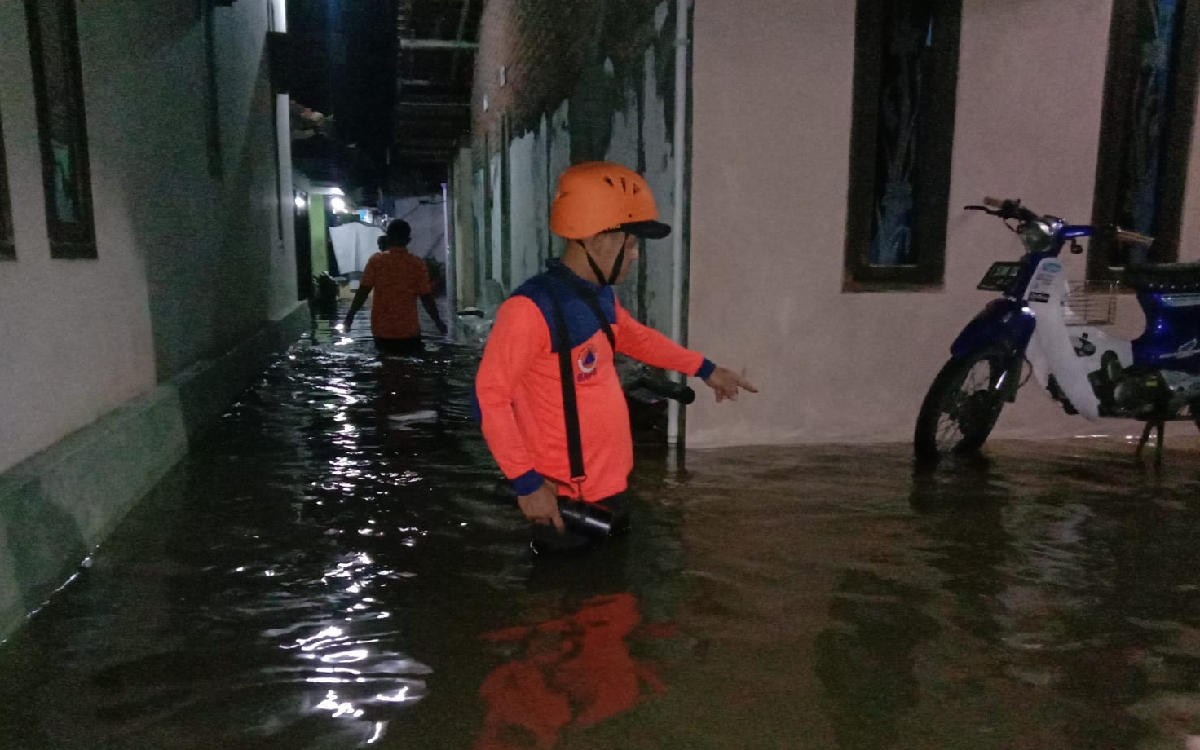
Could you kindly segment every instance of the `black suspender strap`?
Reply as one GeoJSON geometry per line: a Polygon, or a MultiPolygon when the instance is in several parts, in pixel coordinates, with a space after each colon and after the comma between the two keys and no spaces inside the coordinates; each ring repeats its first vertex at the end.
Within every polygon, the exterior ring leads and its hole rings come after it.
{"type": "MultiPolygon", "coordinates": [[[[564,417],[571,477],[571,482],[583,482],[586,478],[583,454],[574,369],[571,359],[572,345],[565,315],[553,284],[547,290],[553,312],[555,342],[558,352],[564,417]]],[[[556,274],[568,283],[594,314],[606,336],[615,357],[615,335],[600,305],[597,293],[581,281],[568,269],[563,266],[553,266],[556,274]]]]}
{"type": "Polygon", "coordinates": [[[569,332],[561,305],[551,288],[549,296],[554,315],[556,345],[558,350],[559,364],[569,462],[572,482],[582,482],[586,477],[581,442],[581,435],[573,366],[571,360],[572,349],[569,332]]]}

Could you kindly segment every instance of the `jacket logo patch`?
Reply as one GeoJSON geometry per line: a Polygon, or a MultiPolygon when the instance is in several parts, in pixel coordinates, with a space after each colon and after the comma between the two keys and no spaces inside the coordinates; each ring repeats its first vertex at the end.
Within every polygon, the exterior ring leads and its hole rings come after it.
{"type": "Polygon", "coordinates": [[[595,347],[589,343],[581,349],[576,358],[577,371],[576,376],[576,382],[583,382],[594,376],[598,362],[598,356],[595,347]]]}

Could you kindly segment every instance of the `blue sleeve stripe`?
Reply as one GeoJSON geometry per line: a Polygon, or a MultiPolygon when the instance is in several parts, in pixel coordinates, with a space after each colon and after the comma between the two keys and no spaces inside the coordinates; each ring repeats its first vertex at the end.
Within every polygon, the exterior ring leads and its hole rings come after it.
{"type": "Polygon", "coordinates": [[[715,363],[706,358],[694,376],[705,380],[712,375],[716,367],[715,363]]]}
{"type": "Polygon", "coordinates": [[[532,493],[539,489],[544,483],[542,475],[535,470],[532,469],[527,472],[511,480],[511,483],[518,495],[527,495],[532,493]]]}

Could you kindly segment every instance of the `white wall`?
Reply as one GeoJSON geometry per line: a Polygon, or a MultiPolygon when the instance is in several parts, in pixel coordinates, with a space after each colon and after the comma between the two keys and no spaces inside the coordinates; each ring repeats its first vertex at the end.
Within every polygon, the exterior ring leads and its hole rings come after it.
{"type": "MultiPolygon", "coordinates": [[[[104,130],[89,116],[93,202],[96,219],[97,260],[56,260],[50,258],[26,22],[22,3],[0,3],[0,94],[17,257],[16,262],[0,262],[0,393],[0,472],[154,385],[155,375],[144,254],[129,238],[133,231],[130,204],[111,168],[116,155],[104,152],[104,130]]],[[[94,94],[94,77],[84,56],[85,95],[89,115],[101,106],[94,94]]]]}
{"type": "MultiPolygon", "coordinates": [[[[568,105],[564,102],[555,113],[541,118],[537,129],[516,134],[508,147],[509,170],[507,187],[510,197],[510,275],[513,289],[544,269],[546,260],[561,254],[563,243],[549,231],[549,208],[557,182],[557,176],[570,162],[570,135],[567,115],[568,105]]],[[[493,207],[498,214],[500,207],[497,202],[493,207]]],[[[502,278],[501,272],[497,270],[494,277],[502,278]]],[[[495,258],[501,258],[497,247],[495,258]]]]}
{"type": "MultiPolygon", "coordinates": [[[[986,195],[1022,198],[1030,207],[1086,223],[1091,214],[1111,4],[1085,0],[1027,0],[1021,3],[964,0],[944,290],[915,293],[842,293],[854,53],[854,3],[847,0],[760,0],[752,14],[738,0],[711,0],[696,5],[689,342],[719,363],[744,368],[763,392],[728,406],[701,399],[688,412],[688,441],[694,447],[745,443],[909,440],[923,393],[945,359],[953,337],[990,296],[973,288],[991,261],[1020,254],[1011,234],[994,219],[959,210],[986,195]]],[[[1032,436],[1130,430],[1129,422],[1090,424],[1066,416],[1032,385],[1002,415],[996,434],[1032,436]]],[[[1200,149],[1193,149],[1187,237],[1196,245],[1200,149]]],[[[1082,256],[1067,261],[1074,277],[1083,277],[1082,256]]]]}
{"type": "Polygon", "coordinates": [[[1187,188],[1183,213],[1183,225],[1181,229],[1181,239],[1179,256],[1181,261],[1192,262],[1200,261],[1200,97],[1197,97],[1197,105],[1192,134],[1191,152],[1192,156],[1187,178],[1187,188]]]}
{"type": "Polygon", "coordinates": [[[276,100],[268,84],[264,45],[268,27],[267,4],[245,2],[214,10],[223,175],[211,177],[205,147],[205,52],[203,24],[193,0],[173,0],[151,4],[120,0],[102,3],[76,2],[88,132],[98,260],[51,260],[46,228],[26,21],[21,3],[0,3],[0,98],[15,223],[17,261],[0,263],[0,399],[0,472],[203,358],[223,353],[268,321],[295,309],[295,269],[292,245],[279,232],[280,199],[291,187],[276,184],[275,137],[276,100]]]}
{"type": "Polygon", "coordinates": [[[489,278],[498,282],[503,286],[505,294],[511,292],[511,286],[504,281],[506,275],[503,260],[503,251],[504,189],[503,160],[501,154],[494,154],[489,161],[489,178],[491,182],[490,227],[491,274],[489,278]]]}
{"type": "Polygon", "coordinates": [[[452,231],[453,275],[456,305],[458,309],[474,306],[476,299],[475,289],[476,239],[472,223],[471,162],[471,152],[469,148],[461,148],[453,164],[450,190],[452,231]]]}
{"type": "MultiPolygon", "coordinates": [[[[624,106],[613,113],[611,140],[604,159],[641,170],[654,194],[660,220],[670,224],[674,205],[674,173],[675,163],[664,96],[673,96],[673,87],[660,87],[655,62],[655,49],[646,49],[643,60],[644,80],[641,93],[632,89],[624,91],[624,106]]],[[[671,331],[672,238],[660,240],[646,240],[638,263],[644,268],[636,267],[626,281],[617,288],[617,294],[623,306],[635,316],[664,332],[671,331]],[[644,274],[644,289],[640,289],[639,274],[644,274]]],[[[660,3],[658,18],[665,22],[668,4],[660,3]]]]}
{"type": "MultiPolygon", "coordinates": [[[[274,208],[281,220],[271,238],[271,280],[267,287],[269,291],[268,308],[273,319],[295,307],[298,295],[296,284],[288,280],[296,278],[294,185],[292,179],[293,172],[291,147],[290,96],[287,92],[275,94],[275,137],[279,156],[276,204],[274,208]],[[282,226],[282,237],[278,233],[278,227],[282,226]]],[[[270,0],[269,30],[286,33],[288,29],[286,9],[287,0],[270,0]]],[[[267,210],[272,208],[268,203],[267,210]]]]}
{"type": "Polygon", "coordinates": [[[400,218],[409,223],[411,230],[411,239],[408,246],[411,253],[422,258],[431,256],[442,263],[446,263],[445,222],[443,211],[443,199],[441,194],[417,196],[396,200],[394,208],[395,214],[394,218],[400,218]]]}
{"type": "MultiPolygon", "coordinates": [[[[569,127],[570,115],[570,101],[564,101],[554,113],[545,121],[544,130],[548,146],[547,187],[548,185],[547,212],[544,219],[547,233],[549,231],[549,205],[557,188],[558,177],[571,163],[571,136],[569,127]]],[[[549,233],[550,248],[548,257],[561,257],[566,251],[566,240],[560,236],[549,233]]]]}
{"type": "Polygon", "coordinates": [[[549,202],[546,148],[546,118],[543,117],[538,130],[518,134],[509,146],[509,176],[510,214],[513,219],[510,224],[512,283],[514,289],[527,279],[541,271],[548,254],[548,206],[549,202]]]}
{"type": "MultiPolygon", "coordinates": [[[[670,128],[674,124],[667,122],[667,102],[660,93],[660,83],[657,79],[653,50],[646,50],[644,61],[644,87],[642,100],[645,108],[642,114],[642,142],[645,164],[643,174],[655,195],[661,221],[671,224],[676,201],[674,186],[676,162],[670,128]]],[[[646,277],[644,317],[647,324],[666,334],[672,331],[671,298],[674,270],[672,250],[674,239],[670,237],[659,241],[646,241],[639,263],[644,266],[646,277]]],[[[668,6],[666,2],[659,5],[659,17],[665,22],[668,6]]],[[[664,91],[667,97],[673,97],[673,83],[664,91]]],[[[674,231],[683,231],[684,227],[673,227],[674,231]]]]}
{"type": "MultiPolygon", "coordinates": [[[[214,8],[217,42],[216,51],[223,177],[207,182],[213,213],[206,216],[202,231],[190,238],[189,247],[195,257],[182,263],[179,250],[155,242],[155,266],[170,282],[167,306],[154,306],[155,330],[169,326],[170,335],[156,335],[160,375],[175,373],[197,358],[228,350],[264,320],[278,318],[296,305],[295,253],[281,238],[274,144],[278,104],[270,89],[264,37],[269,29],[266,3],[239,2],[228,8],[214,8]],[[177,303],[194,296],[205,299],[205,305],[197,311],[177,303]],[[207,324],[207,339],[193,336],[193,326],[202,321],[207,324]]],[[[195,117],[196,101],[177,92],[177,106],[195,117]]],[[[196,150],[195,142],[174,147],[174,151],[196,150]]],[[[172,180],[181,177],[176,170],[166,169],[172,180]]],[[[187,8],[193,5],[185,0],[171,0],[187,8]]],[[[134,3],[145,17],[144,4],[134,3]]]]}

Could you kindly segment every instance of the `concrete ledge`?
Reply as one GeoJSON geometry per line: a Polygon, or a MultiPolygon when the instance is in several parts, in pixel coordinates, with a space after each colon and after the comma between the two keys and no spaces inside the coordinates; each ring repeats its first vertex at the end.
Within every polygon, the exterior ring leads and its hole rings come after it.
{"type": "Polygon", "coordinates": [[[274,321],[218,359],[202,361],[156,389],[128,403],[0,475],[0,638],[6,637],[74,573],[83,559],[106,538],[128,511],[187,453],[190,441],[212,424],[280,351],[309,327],[308,305],[300,304],[282,319],[274,321]]]}
{"type": "Polygon", "coordinates": [[[286,348],[310,327],[310,312],[306,303],[300,303],[288,316],[267,326],[218,358],[199,362],[170,380],[166,385],[174,389],[178,396],[189,438],[194,438],[212,424],[271,362],[276,354],[286,348]]]}

